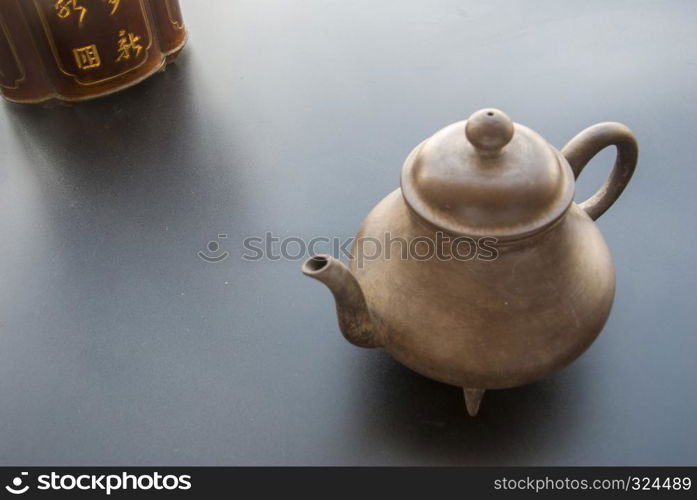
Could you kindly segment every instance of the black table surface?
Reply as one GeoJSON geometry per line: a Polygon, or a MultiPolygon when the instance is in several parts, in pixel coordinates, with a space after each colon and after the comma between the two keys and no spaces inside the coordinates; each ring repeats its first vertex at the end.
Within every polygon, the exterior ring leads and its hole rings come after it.
{"type": "MultiPolygon", "coordinates": [[[[696,264],[697,2],[624,1],[558,2],[384,0],[222,0],[203,2],[181,1],[191,40],[177,64],[125,93],[71,107],[48,109],[0,104],[0,465],[424,464],[695,464],[697,460],[696,264]],[[340,337],[330,292],[300,274],[301,259],[245,261],[243,239],[251,237],[351,237],[368,211],[398,184],[402,160],[417,143],[440,128],[486,106],[499,107],[559,147],[584,127],[602,121],[622,121],[635,131],[642,149],[636,174],[620,200],[598,223],[617,261],[617,292],[613,312],[601,336],[581,358],[560,373],[526,387],[488,392],[477,419],[466,417],[461,390],[426,379],[397,364],[384,351],[356,349],[340,337]],[[197,252],[226,258],[216,264],[204,261],[197,252]],[[206,246],[216,239],[221,246],[213,254],[206,246]]],[[[599,154],[579,180],[577,201],[591,195],[607,176],[614,152],[599,154]]]]}

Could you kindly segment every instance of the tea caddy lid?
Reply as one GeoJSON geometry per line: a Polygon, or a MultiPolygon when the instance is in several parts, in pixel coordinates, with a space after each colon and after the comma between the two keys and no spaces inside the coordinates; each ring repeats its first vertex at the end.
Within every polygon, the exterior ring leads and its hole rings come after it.
{"type": "Polygon", "coordinates": [[[552,224],[567,210],[573,199],[575,187],[574,176],[566,160],[538,134],[525,126],[515,123],[499,109],[489,108],[476,112],[466,120],[447,126],[417,146],[407,159],[402,170],[401,185],[404,198],[412,210],[422,218],[449,233],[474,237],[490,236],[502,240],[523,238],[552,224]]]}

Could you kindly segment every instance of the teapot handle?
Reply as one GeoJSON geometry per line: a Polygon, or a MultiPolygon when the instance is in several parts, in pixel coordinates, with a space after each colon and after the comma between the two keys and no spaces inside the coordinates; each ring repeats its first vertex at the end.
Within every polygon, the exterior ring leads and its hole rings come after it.
{"type": "Polygon", "coordinates": [[[617,150],[616,160],[610,176],[600,189],[591,197],[579,205],[594,220],[598,219],[616,200],[622,193],[632,176],[638,160],[638,145],[635,137],[630,129],[621,123],[611,122],[606,122],[591,126],[581,132],[568,142],[561,151],[562,155],[568,160],[576,178],[591,159],[603,149],[611,145],[616,146],[617,150]]]}

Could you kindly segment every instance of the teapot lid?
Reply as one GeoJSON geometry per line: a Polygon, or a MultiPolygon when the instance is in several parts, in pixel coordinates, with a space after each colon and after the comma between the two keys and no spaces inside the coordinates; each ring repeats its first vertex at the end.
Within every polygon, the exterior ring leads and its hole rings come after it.
{"type": "Polygon", "coordinates": [[[487,108],[474,113],[468,120],[452,124],[441,130],[415,148],[407,159],[402,170],[401,185],[404,198],[411,209],[428,222],[450,233],[475,237],[491,236],[501,240],[523,238],[553,224],[567,209],[573,200],[575,185],[573,172],[564,157],[538,134],[525,126],[515,123],[499,109],[487,108]]]}

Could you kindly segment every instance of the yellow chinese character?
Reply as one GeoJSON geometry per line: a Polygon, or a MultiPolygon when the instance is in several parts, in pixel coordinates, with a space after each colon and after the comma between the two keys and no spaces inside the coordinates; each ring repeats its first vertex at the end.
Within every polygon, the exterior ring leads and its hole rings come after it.
{"type": "Polygon", "coordinates": [[[101,66],[101,60],[96,45],[93,44],[88,46],[73,49],[73,53],[79,69],[85,70],[95,68],[101,66]]]}
{"type": "Polygon", "coordinates": [[[110,15],[114,15],[118,10],[120,5],[120,0],[106,0],[107,4],[112,7],[112,9],[110,13],[110,15]]]}
{"type": "Polygon", "coordinates": [[[143,47],[138,43],[141,39],[141,37],[129,32],[128,35],[125,30],[119,30],[118,50],[118,56],[115,62],[119,62],[123,60],[128,60],[133,55],[134,58],[141,54],[143,47]]]}
{"type": "Polygon", "coordinates": [[[55,9],[59,18],[64,19],[69,18],[73,12],[79,13],[79,22],[78,20],[79,27],[82,27],[85,16],[87,12],[86,8],[78,4],[78,0],[56,0],[54,6],[55,9]]]}

